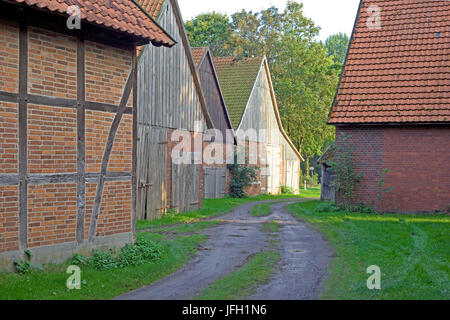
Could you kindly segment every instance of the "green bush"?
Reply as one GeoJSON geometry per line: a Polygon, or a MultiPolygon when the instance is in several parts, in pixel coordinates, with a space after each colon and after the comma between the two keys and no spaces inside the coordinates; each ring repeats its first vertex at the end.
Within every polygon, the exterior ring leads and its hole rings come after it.
{"type": "Polygon", "coordinates": [[[148,261],[159,259],[162,255],[163,249],[161,245],[153,241],[147,240],[142,239],[137,241],[136,245],[128,245],[124,247],[121,251],[119,255],[119,263],[121,267],[131,266],[135,266],[143,264],[148,261]]]}
{"type": "Polygon", "coordinates": [[[230,190],[229,195],[233,198],[244,198],[248,196],[244,191],[245,188],[251,185],[252,182],[256,181],[259,168],[255,167],[250,167],[246,165],[237,164],[238,160],[237,153],[234,156],[234,163],[227,166],[231,174],[232,178],[230,185],[230,190]]]}
{"type": "Polygon", "coordinates": [[[109,252],[105,251],[95,251],[93,256],[89,258],[90,262],[90,265],[94,268],[98,270],[107,270],[114,269],[118,267],[118,264],[116,260],[113,255],[109,252]]]}
{"type": "Polygon", "coordinates": [[[295,192],[293,188],[292,187],[283,185],[282,187],[281,185],[281,193],[284,194],[294,194],[295,192]]]}
{"type": "Polygon", "coordinates": [[[322,203],[316,207],[315,212],[319,213],[334,212],[340,211],[340,207],[339,209],[334,203],[322,203]]]}
{"type": "Polygon", "coordinates": [[[78,254],[74,255],[68,262],[70,264],[82,266],[89,266],[98,270],[107,270],[126,267],[129,266],[136,266],[144,264],[146,262],[159,259],[163,254],[164,250],[162,245],[154,241],[143,239],[138,239],[136,244],[130,244],[123,247],[119,252],[118,256],[114,256],[110,251],[102,251],[96,250],[92,256],[88,257],[78,254]]]}
{"type": "Polygon", "coordinates": [[[14,265],[16,269],[17,273],[21,274],[25,274],[29,272],[31,269],[31,264],[29,261],[25,261],[16,259],[14,261],[14,265]]]}

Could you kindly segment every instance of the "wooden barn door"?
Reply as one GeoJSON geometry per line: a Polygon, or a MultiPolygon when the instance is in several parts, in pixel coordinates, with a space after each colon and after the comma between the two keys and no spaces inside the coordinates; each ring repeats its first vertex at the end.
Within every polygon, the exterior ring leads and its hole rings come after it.
{"type": "Polygon", "coordinates": [[[287,166],[286,171],[286,185],[291,187],[296,191],[298,191],[299,187],[299,161],[295,160],[287,160],[286,162],[287,166]]]}
{"type": "Polygon", "coordinates": [[[199,192],[200,194],[199,186],[201,170],[200,165],[190,164],[172,164],[172,208],[179,212],[183,212],[195,210],[199,208],[199,192]]]}
{"type": "Polygon", "coordinates": [[[167,129],[147,126],[139,126],[139,134],[138,169],[137,219],[144,220],[152,220],[162,217],[166,210],[166,177],[167,143],[168,133],[167,129]]]}
{"type": "Polygon", "coordinates": [[[226,193],[226,168],[206,167],[204,169],[204,198],[207,199],[224,198],[226,193]]]}
{"type": "Polygon", "coordinates": [[[274,194],[278,194],[280,190],[281,169],[282,153],[281,146],[277,145],[267,145],[268,175],[268,184],[267,188],[269,193],[274,194]]]}

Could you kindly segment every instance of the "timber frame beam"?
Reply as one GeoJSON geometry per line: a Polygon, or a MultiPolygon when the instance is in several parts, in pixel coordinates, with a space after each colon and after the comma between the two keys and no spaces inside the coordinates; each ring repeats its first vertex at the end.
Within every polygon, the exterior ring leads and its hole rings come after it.
{"type": "Polygon", "coordinates": [[[28,93],[28,44],[29,24],[24,16],[17,20],[19,24],[19,80],[18,93],[0,91],[0,102],[18,103],[18,174],[0,174],[0,185],[18,185],[19,203],[19,246],[22,251],[28,248],[28,184],[76,183],[77,189],[76,240],[78,244],[83,244],[85,232],[86,200],[86,182],[97,183],[97,189],[89,234],[89,240],[94,240],[96,236],[96,225],[102,199],[104,183],[108,181],[130,181],[132,190],[132,226],[133,239],[135,237],[136,175],[137,133],[137,94],[133,94],[133,107],[126,107],[132,91],[137,92],[137,71],[136,44],[124,43],[114,46],[124,48],[130,52],[132,65],[130,75],[128,79],[119,106],[115,105],[86,101],[85,56],[85,38],[83,34],[76,34],[77,44],[77,99],[69,99],[37,95],[28,93]],[[34,104],[77,109],[77,172],[71,173],[39,174],[28,174],[28,104],[34,104]],[[104,154],[100,173],[86,173],[86,159],[85,124],[86,110],[91,110],[115,113],[115,117],[113,121],[104,154]],[[124,114],[133,115],[133,139],[132,172],[107,172],[108,164],[117,131],[124,114]]]}

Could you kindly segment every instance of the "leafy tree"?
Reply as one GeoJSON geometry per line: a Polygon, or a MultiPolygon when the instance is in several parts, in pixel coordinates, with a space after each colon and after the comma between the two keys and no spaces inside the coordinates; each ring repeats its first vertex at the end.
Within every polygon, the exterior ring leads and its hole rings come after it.
{"type": "MultiPolygon", "coordinates": [[[[231,35],[221,49],[215,52],[242,57],[266,56],[270,65],[275,90],[284,127],[293,142],[306,160],[306,168],[309,168],[309,158],[322,153],[326,145],[334,140],[334,131],[332,127],[326,125],[328,114],[338,82],[341,66],[337,66],[323,44],[315,40],[320,30],[311,19],[304,16],[303,11],[303,4],[289,0],[284,12],[274,7],[255,13],[244,10],[231,15],[230,27],[231,35]]],[[[213,39],[209,46],[219,43],[213,39]]],[[[304,173],[309,176],[308,170],[304,173]]]]}
{"type": "Polygon", "coordinates": [[[193,19],[185,23],[186,29],[191,46],[196,47],[200,47],[209,46],[214,56],[227,56],[232,54],[230,43],[232,33],[231,26],[228,16],[213,12],[199,15],[193,19]]]}
{"type": "Polygon", "coordinates": [[[328,55],[333,57],[334,62],[337,64],[343,65],[344,63],[349,44],[349,37],[344,33],[339,33],[337,34],[331,35],[327,38],[325,42],[325,46],[328,52],[328,55]]]}

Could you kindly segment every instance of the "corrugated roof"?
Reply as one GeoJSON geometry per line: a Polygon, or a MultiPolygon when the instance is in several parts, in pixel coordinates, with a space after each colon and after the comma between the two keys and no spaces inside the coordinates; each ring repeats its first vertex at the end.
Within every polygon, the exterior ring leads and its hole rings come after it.
{"type": "Polygon", "coordinates": [[[335,101],[330,114],[329,124],[360,123],[423,123],[450,122],[450,44],[449,33],[450,1],[404,0],[366,0],[361,4],[348,55],[335,101]],[[378,5],[381,15],[381,25],[379,29],[370,29],[371,24],[369,6],[378,5]]]}
{"type": "Polygon", "coordinates": [[[223,58],[214,58],[214,63],[222,90],[227,107],[234,129],[238,128],[240,122],[254,86],[263,59],[262,57],[250,58],[246,58],[241,60],[237,60],[232,57],[227,57],[223,58]]]}
{"type": "Polygon", "coordinates": [[[163,30],[132,0],[116,0],[112,1],[108,0],[15,0],[16,3],[21,3],[41,9],[46,9],[52,12],[56,12],[67,15],[67,8],[72,5],[76,5],[80,8],[81,14],[81,19],[87,22],[99,25],[116,31],[125,33],[145,39],[156,45],[173,46],[175,43],[172,38],[163,30]]]}
{"type": "Polygon", "coordinates": [[[201,60],[205,54],[208,48],[206,47],[192,47],[191,49],[195,64],[198,67],[201,60]]]}

